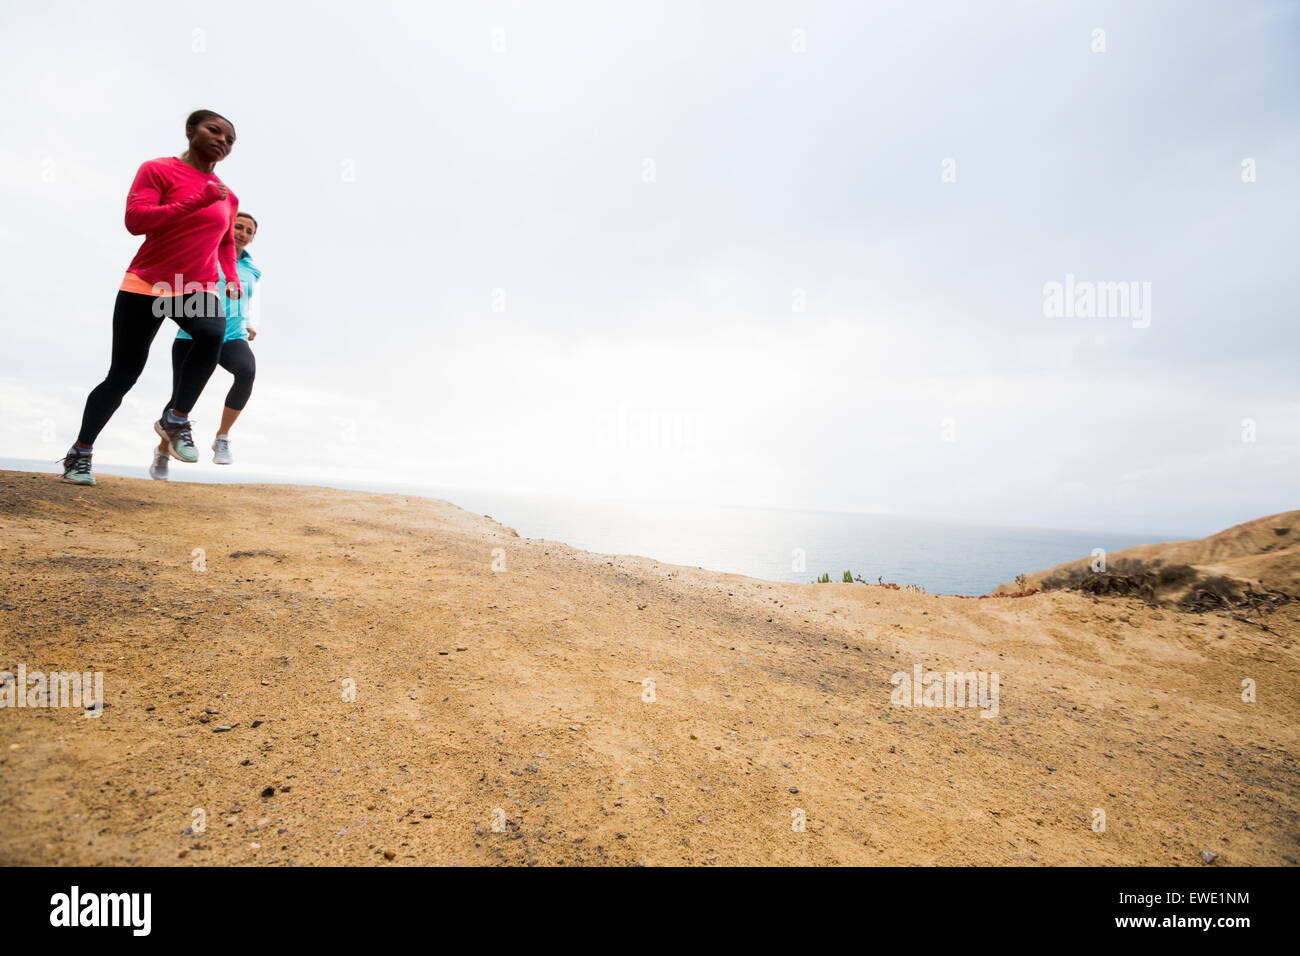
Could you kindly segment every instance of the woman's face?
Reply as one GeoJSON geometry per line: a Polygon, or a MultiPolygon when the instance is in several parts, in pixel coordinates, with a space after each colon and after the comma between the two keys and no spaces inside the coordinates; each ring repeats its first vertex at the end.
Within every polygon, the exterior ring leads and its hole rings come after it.
{"type": "Polygon", "coordinates": [[[237,216],[233,225],[234,241],[238,249],[242,250],[255,236],[257,227],[252,220],[245,216],[237,216]]]}
{"type": "Polygon", "coordinates": [[[215,162],[222,160],[232,151],[235,140],[235,133],[231,124],[221,117],[208,117],[187,131],[191,153],[215,162]]]}

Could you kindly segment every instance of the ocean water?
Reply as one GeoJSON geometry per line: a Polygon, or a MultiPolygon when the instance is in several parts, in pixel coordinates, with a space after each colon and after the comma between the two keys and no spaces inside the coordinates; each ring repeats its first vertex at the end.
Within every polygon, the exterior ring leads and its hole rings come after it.
{"type": "Polygon", "coordinates": [[[1154,540],[1148,535],[964,525],[889,515],[734,507],[679,507],[666,504],[547,500],[461,493],[454,503],[497,519],[524,536],[557,540],[588,551],[641,555],[667,562],[743,574],[768,580],[810,582],[825,571],[838,583],[845,569],[874,584],[878,579],[917,585],[932,593],[975,595],[986,593],[1021,574],[1090,555],[1095,547],[1113,551],[1154,540]]]}
{"type": "MultiPolygon", "coordinates": [[[[283,482],[442,498],[473,512],[489,515],[525,537],[556,540],[587,551],[646,556],[656,560],[780,581],[808,582],[825,572],[837,583],[846,569],[872,583],[878,579],[919,586],[932,593],[981,595],[1021,574],[1090,555],[1096,547],[1111,552],[1138,544],[1173,539],[1126,533],[968,525],[889,515],[717,506],[682,506],[660,502],[625,502],[534,497],[414,485],[325,481],[196,469],[188,473],[198,482],[283,482]]],[[[56,464],[28,460],[0,459],[0,469],[57,473],[56,464]]],[[[97,472],[147,478],[147,468],[96,464],[97,472]]]]}

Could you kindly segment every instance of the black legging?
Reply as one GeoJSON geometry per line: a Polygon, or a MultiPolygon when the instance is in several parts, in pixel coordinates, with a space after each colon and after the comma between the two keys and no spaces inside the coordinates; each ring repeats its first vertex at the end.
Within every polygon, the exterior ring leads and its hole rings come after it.
{"type": "MultiPolygon", "coordinates": [[[[234,381],[225,399],[225,406],[237,410],[243,410],[250,396],[256,372],[255,357],[247,340],[233,339],[223,343],[218,360],[220,366],[234,375],[234,381]]],[[[173,396],[167,407],[174,407],[176,392],[180,382],[183,363],[188,353],[189,341],[177,337],[172,346],[173,396]]]]}
{"type": "Polygon", "coordinates": [[[173,298],[119,291],[114,305],[111,362],[107,377],[88,395],[77,443],[86,447],[92,446],[98,435],[120,405],[123,397],[136,382],[146,363],[151,343],[165,317],[170,317],[192,337],[175,382],[173,408],[187,413],[196,402],[216,366],[225,330],[225,322],[220,298],[211,292],[193,292],[173,298]]]}

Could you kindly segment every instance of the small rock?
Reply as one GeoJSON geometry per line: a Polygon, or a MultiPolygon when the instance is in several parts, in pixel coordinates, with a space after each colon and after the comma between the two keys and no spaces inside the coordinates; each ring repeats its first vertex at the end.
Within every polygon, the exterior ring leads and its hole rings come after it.
{"type": "Polygon", "coordinates": [[[392,861],[396,856],[396,852],[389,850],[385,850],[383,853],[384,859],[392,861]]]}
{"type": "Polygon", "coordinates": [[[232,730],[231,726],[223,725],[218,725],[217,727],[213,728],[213,732],[216,733],[228,732],[232,730]]]}
{"type": "Polygon", "coordinates": [[[1212,864],[1218,859],[1218,854],[1212,851],[1206,850],[1202,850],[1199,855],[1205,864],[1212,864]]]}

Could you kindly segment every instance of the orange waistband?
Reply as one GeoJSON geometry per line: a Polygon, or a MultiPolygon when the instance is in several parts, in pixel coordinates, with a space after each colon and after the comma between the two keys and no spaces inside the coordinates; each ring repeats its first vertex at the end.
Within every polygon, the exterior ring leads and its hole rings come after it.
{"type": "Polygon", "coordinates": [[[174,296],[183,294],[183,290],[177,291],[157,291],[153,285],[131,272],[126,272],[119,290],[133,293],[157,296],[174,296]]]}

